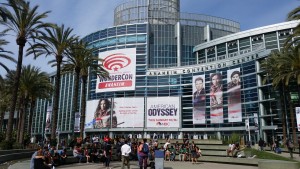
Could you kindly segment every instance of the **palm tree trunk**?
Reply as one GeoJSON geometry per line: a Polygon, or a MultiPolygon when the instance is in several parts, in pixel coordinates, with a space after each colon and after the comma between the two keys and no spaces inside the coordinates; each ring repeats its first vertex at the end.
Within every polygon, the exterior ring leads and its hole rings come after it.
{"type": "Polygon", "coordinates": [[[17,135],[16,138],[17,136],[16,140],[18,141],[19,137],[20,121],[20,114],[22,103],[22,99],[24,98],[20,97],[19,96],[19,100],[17,104],[17,111],[16,122],[17,128],[16,129],[17,135]]]}
{"type": "MultiPolygon", "coordinates": [[[[51,141],[55,140],[56,138],[57,121],[58,113],[59,100],[60,86],[61,66],[61,59],[57,59],[57,68],[55,84],[55,91],[53,103],[53,110],[52,119],[51,136],[51,141]]],[[[61,56],[56,56],[57,58],[61,56]]]]}
{"type": "Polygon", "coordinates": [[[293,104],[292,100],[291,99],[291,93],[289,90],[288,95],[289,108],[290,112],[290,118],[292,130],[293,135],[293,139],[292,139],[294,143],[297,143],[296,129],[295,122],[295,115],[293,107],[294,107],[293,104]]]}
{"type": "Polygon", "coordinates": [[[35,99],[32,98],[31,101],[30,105],[29,118],[27,129],[27,134],[28,132],[29,136],[31,136],[32,128],[31,130],[32,126],[32,122],[33,118],[32,120],[33,112],[33,111],[35,107],[35,99]]]}
{"type": "Polygon", "coordinates": [[[85,111],[86,109],[86,88],[87,80],[87,76],[82,76],[82,89],[81,104],[82,104],[81,107],[81,115],[80,122],[81,120],[80,125],[80,137],[83,138],[84,130],[85,118],[86,114],[85,116],[86,113],[85,111]]]}
{"type": "Polygon", "coordinates": [[[23,111],[22,109],[23,113],[21,114],[23,114],[21,120],[20,118],[21,122],[21,125],[19,129],[20,133],[19,138],[19,143],[23,145],[24,138],[25,132],[24,134],[25,130],[25,123],[27,111],[27,101],[26,101],[27,99],[25,98],[25,101],[22,107],[23,111]]]}
{"type": "Polygon", "coordinates": [[[71,115],[71,124],[72,136],[74,139],[74,131],[75,119],[74,121],[75,117],[75,114],[78,110],[78,102],[79,80],[80,68],[79,70],[75,68],[75,74],[74,85],[74,89],[73,94],[74,92],[73,99],[73,109],[71,115]]]}
{"type": "Polygon", "coordinates": [[[3,131],[3,122],[5,113],[5,109],[0,109],[0,132],[3,131]]]}
{"type": "MultiPolygon", "coordinates": [[[[286,122],[286,108],[285,106],[281,106],[282,108],[281,107],[282,111],[282,124],[283,138],[283,142],[287,141],[286,140],[287,135],[286,122]]],[[[285,103],[283,104],[286,105],[285,96],[284,98],[285,89],[284,85],[282,85],[282,89],[281,93],[282,91],[281,99],[281,103],[285,103]]]]}
{"type": "Polygon", "coordinates": [[[18,95],[19,84],[20,82],[20,78],[22,66],[23,55],[23,51],[26,41],[26,39],[18,38],[17,41],[18,46],[19,44],[18,56],[17,67],[14,82],[14,88],[10,104],[10,109],[8,121],[8,125],[6,135],[5,140],[8,141],[12,138],[13,125],[15,109],[18,95]]]}
{"type": "Polygon", "coordinates": [[[17,123],[16,133],[17,133],[16,137],[16,141],[19,142],[20,136],[20,132],[22,119],[24,115],[24,112],[22,108],[24,103],[23,101],[23,97],[21,97],[23,96],[19,97],[19,102],[17,112],[17,121],[16,125],[17,123]]]}

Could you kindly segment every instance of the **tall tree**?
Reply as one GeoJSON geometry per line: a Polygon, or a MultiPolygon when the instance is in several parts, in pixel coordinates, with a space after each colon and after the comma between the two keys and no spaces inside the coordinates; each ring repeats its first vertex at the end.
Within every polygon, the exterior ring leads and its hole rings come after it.
{"type": "Polygon", "coordinates": [[[29,98],[30,104],[30,108],[28,118],[28,123],[27,128],[26,130],[29,135],[31,135],[31,131],[33,112],[35,108],[36,101],[38,98],[41,99],[45,99],[50,98],[53,91],[53,86],[51,82],[50,83],[49,75],[45,72],[40,71],[40,70],[41,69],[32,67],[31,69],[34,70],[34,77],[31,79],[35,79],[31,85],[30,84],[29,98]]]}
{"type": "MultiPolygon", "coordinates": [[[[8,44],[9,43],[5,40],[4,39],[0,39],[0,59],[1,59],[0,62],[0,67],[4,68],[8,73],[9,69],[3,61],[2,63],[2,59],[4,60],[8,60],[13,62],[16,63],[17,63],[17,62],[12,56],[8,55],[13,53],[9,51],[6,51],[4,48],[4,46],[8,44]]],[[[0,38],[3,36],[5,35],[2,33],[0,33],[0,38]]],[[[1,74],[0,76],[1,78],[1,74]]]]}
{"type": "MultiPolygon", "coordinates": [[[[272,79],[272,86],[275,88],[279,88],[281,98],[280,98],[283,102],[282,107],[284,107],[283,104],[284,106],[285,97],[283,97],[283,92],[285,92],[285,87],[282,85],[284,84],[283,80],[279,79],[275,79],[278,78],[280,75],[280,68],[277,63],[279,57],[280,58],[282,55],[283,54],[277,51],[275,52],[276,51],[272,52],[270,56],[264,60],[261,64],[262,69],[264,69],[267,74],[266,78],[262,80],[265,82],[263,83],[272,79]]],[[[286,122],[286,109],[282,108],[281,116],[282,122],[283,141],[285,141],[287,137],[286,122]]]]}
{"type": "MultiPolygon", "coordinates": [[[[299,51],[300,49],[296,47],[291,46],[287,49],[279,52],[273,52],[273,54],[265,61],[269,63],[263,68],[265,68],[272,78],[272,83],[275,87],[281,84],[282,84],[289,87],[285,87],[287,92],[285,92],[286,94],[286,98],[290,106],[289,105],[290,111],[290,117],[293,134],[293,138],[295,142],[296,140],[296,135],[295,118],[295,114],[293,108],[293,103],[291,99],[290,85],[292,82],[296,82],[298,86],[298,89],[299,89],[300,84],[300,53],[299,51]]],[[[298,95],[300,95],[300,94],[299,90],[298,90],[298,95]]]]}
{"type": "Polygon", "coordinates": [[[6,79],[3,79],[0,75],[0,131],[1,131],[3,124],[4,115],[7,110],[8,110],[9,104],[8,104],[11,97],[10,91],[8,85],[6,81],[6,79]]]}
{"type": "MultiPolygon", "coordinates": [[[[93,53],[97,50],[93,48],[88,48],[88,44],[82,41],[79,41],[72,46],[67,60],[63,68],[64,71],[74,71],[75,74],[74,87],[73,103],[72,120],[74,119],[74,115],[78,108],[77,102],[78,100],[79,82],[79,78],[80,76],[82,82],[81,99],[81,108],[80,115],[81,113],[80,122],[80,137],[82,138],[83,136],[85,120],[86,98],[86,92],[87,80],[89,72],[89,68],[90,68],[95,71],[99,70],[97,75],[104,77],[108,77],[108,72],[107,72],[103,69],[97,69],[100,67],[94,63],[98,61],[102,61],[96,57],[93,56],[93,53]]],[[[74,130],[74,125],[72,125],[72,130],[74,130]]]]}
{"type": "Polygon", "coordinates": [[[62,26],[57,26],[54,28],[46,28],[46,33],[45,33],[39,38],[39,42],[33,45],[32,46],[32,47],[28,49],[27,54],[27,55],[34,54],[34,58],[38,57],[42,55],[47,57],[48,56],[54,56],[55,58],[56,59],[52,60],[48,62],[51,63],[57,68],[56,70],[55,89],[53,103],[52,121],[51,132],[51,140],[55,140],[56,134],[57,125],[57,121],[59,105],[60,82],[61,78],[61,67],[63,60],[68,54],[69,49],[70,47],[74,42],[77,38],[74,34],[72,34],[73,29],[69,28],[65,28],[64,25],[60,25],[62,26]]]}
{"type": "Polygon", "coordinates": [[[23,66],[20,81],[20,93],[23,99],[22,109],[23,115],[21,115],[21,125],[19,129],[19,143],[23,143],[24,138],[25,128],[26,117],[28,117],[29,115],[28,121],[27,132],[29,135],[31,131],[32,115],[32,107],[30,107],[30,111],[28,111],[28,105],[35,106],[31,104],[30,103],[35,100],[30,101],[32,100],[30,99],[36,99],[37,97],[42,98],[46,98],[44,97],[50,96],[52,88],[52,84],[50,83],[48,75],[44,72],[41,72],[40,68],[38,68],[34,66],[29,65],[27,66],[23,66]]]}
{"type": "MultiPolygon", "coordinates": [[[[285,49],[287,49],[291,46],[296,45],[294,44],[299,44],[300,40],[299,35],[300,37],[300,24],[299,24],[293,29],[293,33],[289,36],[288,36],[287,40],[286,40],[284,45],[285,49]]],[[[300,18],[300,6],[297,7],[288,13],[287,18],[288,21],[297,20],[299,20],[300,18]]]]}
{"type": "Polygon", "coordinates": [[[5,5],[5,13],[7,18],[6,22],[1,19],[0,24],[4,25],[6,28],[3,32],[11,32],[16,33],[16,42],[19,47],[18,52],[18,58],[16,72],[14,80],[14,89],[10,105],[8,124],[5,140],[9,141],[12,135],[13,125],[13,121],[16,104],[18,95],[19,82],[21,72],[23,56],[23,50],[26,43],[28,41],[35,38],[38,34],[39,35],[44,28],[52,26],[52,24],[42,22],[47,16],[49,12],[46,12],[39,14],[38,10],[38,6],[31,7],[30,2],[23,0],[7,0],[7,3],[5,5]]]}

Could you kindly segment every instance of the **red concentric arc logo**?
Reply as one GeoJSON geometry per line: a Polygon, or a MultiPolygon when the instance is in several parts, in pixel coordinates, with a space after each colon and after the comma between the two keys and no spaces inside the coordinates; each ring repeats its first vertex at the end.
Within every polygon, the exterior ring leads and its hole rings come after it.
{"type": "Polygon", "coordinates": [[[109,70],[118,71],[118,70],[123,68],[129,65],[131,62],[130,58],[125,55],[126,54],[120,53],[115,53],[117,54],[113,54],[106,57],[103,62],[103,66],[107,69],[109,70]]]}

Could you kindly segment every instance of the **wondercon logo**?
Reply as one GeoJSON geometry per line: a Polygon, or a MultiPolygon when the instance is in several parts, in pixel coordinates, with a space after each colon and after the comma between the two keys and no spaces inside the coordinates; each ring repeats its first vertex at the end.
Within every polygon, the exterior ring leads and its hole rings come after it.
{"type": "Polygon", "coordinates": [[[107,69],[109,70],[113,70],[115,72],[127,66],[131,63],[131,59],[124,54],[122,53],[117,53],[110,55],[105,58],[103,62],[103,66],[107,69]]]}

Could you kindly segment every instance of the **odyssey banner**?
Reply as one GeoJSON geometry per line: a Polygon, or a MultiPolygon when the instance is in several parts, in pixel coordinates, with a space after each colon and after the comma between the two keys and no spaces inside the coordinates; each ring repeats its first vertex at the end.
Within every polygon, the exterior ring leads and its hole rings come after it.
{"type": "Polygon", "coordinates": [[[147,121],[147,127],[163,127],[161,128],[170,127],[174,127],[178,128],[179,126],[180,108],[179,97],[157,97],[153,98],[149,97],[148,99],[147,97],[147,118],[146,123],[147,121]]]}

